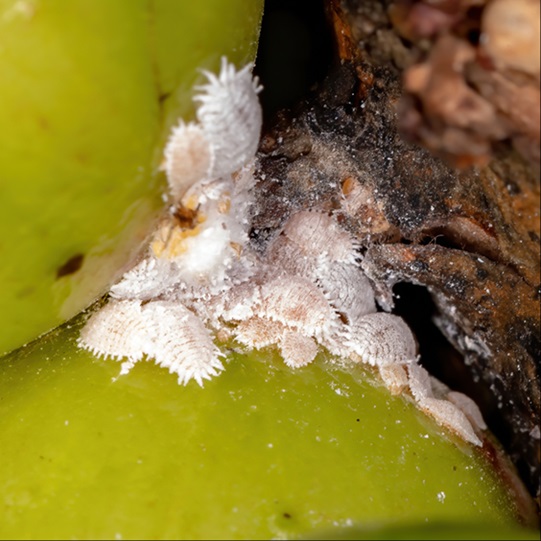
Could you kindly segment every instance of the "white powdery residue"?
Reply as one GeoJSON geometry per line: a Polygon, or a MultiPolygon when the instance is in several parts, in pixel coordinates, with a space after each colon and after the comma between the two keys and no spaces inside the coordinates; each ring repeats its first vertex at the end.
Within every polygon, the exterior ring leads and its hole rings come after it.
{"type": "Polygon", "coordinates": [[[246,281],[229,289],[227,295],[218,295],[214,301],[217,305],[217,315],[227,322],[234,321],[245,321],[255,316],[255,313],[260,305],[261,299],[261,294],[259,286],[252,281],[246,281]]]}
{"type": "Polygon", "coordinates": [[[173,259],[178,268],[178,276],[189,285],[210,283],[215,284],[224,282],[227,271],[231,266],[233,260],[237,255],[231,243],[244,244],[245,239],[237,232],[235,227],[231,227],[229,213],[221,213],[218,207],[220,196],[231,192],[233,183],[221,181],[220,185],[221,191],[217,197],[200,203],[200,212],[204,217],[204,221],[199,226],[197,234],[189,235],[182,239],[182,245],[180,253],[173,259]]]}
{"type": "Polygon", "coordinates": [[[119,282],[111,287],[110,296],[117,299],[137,299],[143,301],[156,298],[184,285],[184,281],[179,281],[179,268],[175,261],[168,259],[149,256],[129,271],[124,274],[119,282]]]}

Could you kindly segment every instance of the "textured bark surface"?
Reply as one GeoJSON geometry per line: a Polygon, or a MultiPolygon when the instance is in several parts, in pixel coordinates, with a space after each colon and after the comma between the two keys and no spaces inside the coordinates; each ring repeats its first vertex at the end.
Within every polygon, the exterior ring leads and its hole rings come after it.
{"type": "MultiPolygon", "coordinates": [[[[517,147],[516,132],[484,140],[482,160],[467,158],[463,145],[436,149],[446,162],[429,150],[406,141],[400,130],[412,109],[411,95],[403,96],[404,71],[416,61],[424,62],[441,44],[437,30],[419,46],[401,37],[388,15],[391,2],[372,0],[329,0],[326,7],[336,40],[338,62],[315,94],[292,111],[281,111],[267,127],[260,148],[262,173],[252,231],[253,241],[262,250],[293,211],[308,208],[333,210],[345,228],[355,233],[363,248],[362,266],[374,284],[382,310],[394,309],[393,286],[402,282],[425,287],[434,303],[434,323],[459,353],[460,374],[479,384],[477,399],[494,432],[499,436],[534,497],[539,498],[540,322],[539,180],[533,155],[517,147]],[[488,164],[459,170],[453,166],[484,162],[488,164]]],[[[400,2],[401,8],[410,7],[416,2],[400,2]]],[[[446,129],[440,121],[439,137],[446,129]]],[[[443,356],[438,362],[454,362],[443,356]]],[[[478,10],[487,2],[477,2],[478,10]]],[[[435,146],[424,141],[433,152],[435,146]]]]}

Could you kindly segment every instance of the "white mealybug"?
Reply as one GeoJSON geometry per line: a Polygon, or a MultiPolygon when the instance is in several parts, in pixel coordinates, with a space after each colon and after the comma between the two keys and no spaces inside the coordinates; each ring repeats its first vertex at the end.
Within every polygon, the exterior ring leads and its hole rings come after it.
{"type": "Polygon", "coordinates": [[[251,74],[252,67],[250,63],[238,72],[223,57],[220,75],[216,76],[208,71],[203,71],[209,82],[199,87],[200,93],[193,98],[200,103],[196,114],[203,131],[211,146],[211,159],[210,178],[219,178],[237,171],[253,159],[258,147],[262,122],[262,112],[257,95],[262,88],[251,74]]]}
{"type": "Polygon", "coordinates": [[[110,357],[122,362],[121,375],[130,371],[134,364],[146,358],[176,374],[181,385],[193,380],[200,384],[223,370],[222,355],[212,336],[231,338],[248,350],[276,347],[289,367],[299,368],[313,361],[322,345],[332,354],[375,367],[391,393],[407,392],[423,411],[470,443],[481,445],[477,432],[485,427],[478,409],[468,397],[451,391],[432,377],[418,364],[416,340],[405,322],[397,316],[377,311],[372,285],[359,266],[360,252],[358,244],[329,212],[302,210],[291,215],[263,255],[251,248],[248,238],[251,193],[256,183],[254,173],[262,116],[257,95],[261,88],[251,74],[251,64],[238,71],[223,58],[219,76],[204,72],[209,82],[198,88],[196,122],[179,122],[172,132],[164,152],[164,164],[172,205],[150,241],[146,256],[111,288],[109,302],[89,318],[79,337],[79,345],[102,357],[110,357]]]}
{"type": "Polygon", "coordinates": [[[483,445],[474,428],[484,430],[486,426],[476,405],[467,397],[461,393],[455,393],[455,400],[451,401],[445,398],[436,398],[433,387],[432,379],[426,370],[416,363],[412,363],[408,368],[410,390],[420,408],[435,419],[439,423],[450,429],[465,440],[477,445],[483,445]]]}
{"type": "Polygon", "coordinates": [[[330,302],[351,327],[365,316],[376,312],[376,304],[373,290],[367,277],[357,265],[338,262],[327,262],[322,256],[318,261],[317,282],[330,302]]]}
{"type": "Polygon", "coordinates": [[[202,386],[202,379],[208,379],[224,368],[219,358],[223,355],[214,343],[207,329],[198,317],[180,303],[158,300],[144,305],[142,309],[145,319],[150,325],[151,341],[146,352],[158,365],[168,368],[171,373],[177,374],[179,383],[185,384],[193,378],[202,386]]]}
{"type": "Polygon", "coordinates": [[[350,336],[346,341],[345,346],[350,352],[364,362],[373,366],[378,366],[392,364],[406,364],[415,360],[417,347],[413,334],[401,317],[383,312],[376,312],[362,317],[350,327],[350,336]]]}
{"type": "Polygon", "coordinates": [[[308,336],[322,336],[329,332],[338,319],[332,308],[319,288],[315,287],[308,279],[293,275],[288,276],[281,276],[268,281],[261,287],[262,297],[260,312],[263,317],[281,323],[285,326],[297,329],[308,336]]]}
{"type": "Polygon", "coordinates": [[[142,359],[145,353],[144,343],[148,340],[148,326],[141,313],[141,301],[133,300],[116,301],[112,300],[98,311],[93,314],[90,320],[82,330],[78,343],[95,354],[106,358],[110,357],[119,360],[125,357],[132,364],[142,359]]]}
{"type": "Polygon", "coordinates": [[[301,211],[292,215],[286,223],[283,229],[283,234],[299,247],[299,253],[304,253],[306,257],[317,257],[322,255],[332,262],[355,263],[355,259],[357,246],[353,239],[346,231],[341,228],[334,218],[327,213],[315,211],[301,211]]]}
{"type": "Polygon", "coordinates": [[[292,368],[300,367],[310,363],[314,360],[318,352],[318,345],[314,339],[298,332],[286,330],[281,337],[278,345],[285,363],[292,368]]]}
{"type": "Polygon", "coordinates": [[[192,185],[201,180],[209,178],[211,167],[211,146],[201,126],[191,123],[186,124],[182,119],[179,124],[173,128],[164,152],[164,168],[169,185],[170,193],[174,200],[178,201],[192,185]]]}

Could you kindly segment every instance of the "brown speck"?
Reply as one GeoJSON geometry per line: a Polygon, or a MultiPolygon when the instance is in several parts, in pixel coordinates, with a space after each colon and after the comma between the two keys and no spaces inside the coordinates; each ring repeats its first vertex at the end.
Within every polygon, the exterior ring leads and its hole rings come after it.
{"type": "Polygon", "coordinates": [[[275,150],[278,146],[276,138],[275,138],[270,135],[264,135],[261,140],[259,150],[264,153],[269,153],[275,150]]]}
{"type": "Polygon", "coordinates": [[[56,274],[56,278],[59,279],[65,276],[73,274],[78,271],[81,267],[84,259],[84,254],[79,253],[71,257],[63,264],[58,268],[56,274]]]}
{"type": "Polygon", "coordinates": [[[177,223],[182,229],[186,229],[190,230],[196,227],[197,223],[198,223],[197,219],[198,215],[197,209],[193,210],[180,205],[174,210],[174,218],[176,219],[177,223]]]}
{"type": "Polygon", "coordinates": [[[350,195],[358,184],[358,180],[357,182],[353,177],[348,177],[343,181],[342,186],[342,191],[345,196],[346,196],[350,195]]]}
{"type": "Polygon", "coordinates": [[[83,165],[88,163],[89,161],[89,157],[87,153],[82,151],[81,152],[77,152],[74,157],[78,163],[83,164],[83,165]]]}
{"type": "Polygon", "coordinates": [[[171,94],[171,92],[163,92],[165,93],[161,93],[158,98],[159,103],[161,104],[167,99],[168,99],[171,94]]]}
{"type": "Polygon", "coordinates": [[[47,118],[42,116],[38,116],[37,119],[37,123],[42,130],[47,132],[48,131],[50,130],[50,124],[47,118]]]}

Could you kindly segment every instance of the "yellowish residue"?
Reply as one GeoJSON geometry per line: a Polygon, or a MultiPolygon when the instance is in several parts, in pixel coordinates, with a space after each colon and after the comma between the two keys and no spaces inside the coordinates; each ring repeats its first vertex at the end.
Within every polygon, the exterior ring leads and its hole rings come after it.
{"type": "Polygon", "coordinates": [[[190,194],[184,199],[182,201],[183,206],[190,210],[191,210],[195,211],[198,207],[200,203],[199,196],[199,194],[195,193],[191,194],[190,194]]]}
{"type": "MultiPolygon", "coordinates": [[[[156,257],[160,258],[173,259],[185,253],[188,249],[187,239],[197,236],[201,230],[200,225],[196,225],[195,227],[188,229],[183,228],[171,221],[169,221],[161,225],[150,245],[152,252],[156,257]]],[[[197,218],[198,224],[201,224],[207,219],[202,213],[198,213],[197,218]]]]}
{"type": "Polygon", "coordinates": [[[224,194],[224,195],[220,200],[218,203],[218,210],[221,214],[225,214],[229,213],[231,206],[231,199],[229,195],[230,194],[224,194]]]}
{"type": "Polygon", "coordinates": [[[231,247],[235,252],[238,257],[240,257],[242,253],[242,245],[236,242],[230,242],[230,245],[231,247]]]}

